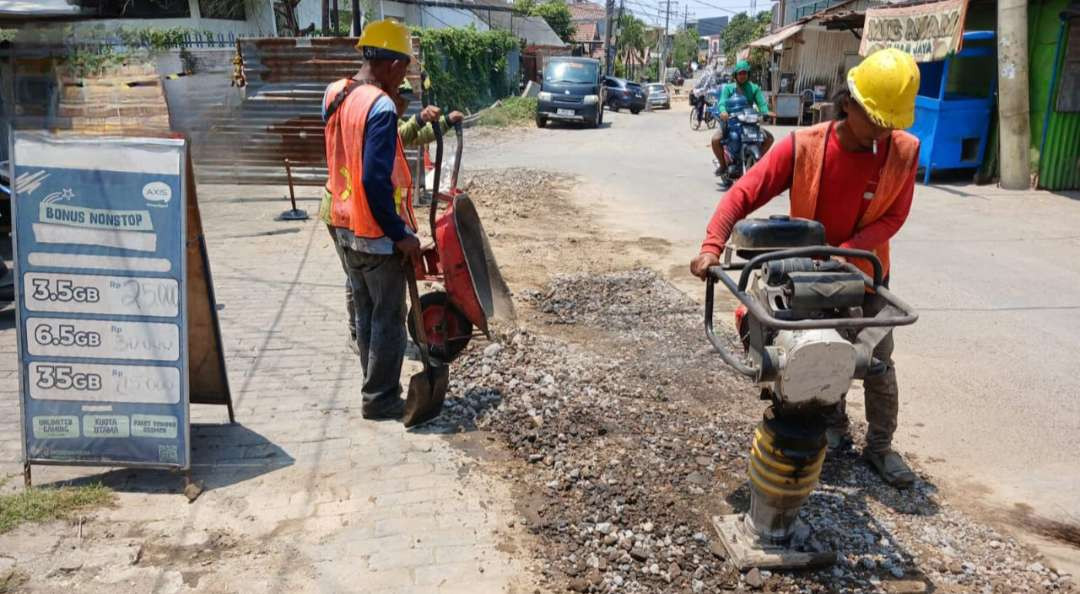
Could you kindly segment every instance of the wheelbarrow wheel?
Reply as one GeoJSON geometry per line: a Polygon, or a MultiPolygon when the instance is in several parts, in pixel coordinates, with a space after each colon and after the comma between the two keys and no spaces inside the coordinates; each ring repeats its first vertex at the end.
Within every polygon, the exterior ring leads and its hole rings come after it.
{"type": "MultiPolygon", "coordinates": [[[[473,325],[459,310],[450,303],[447,293],[440,291],[424,293],[420,298],[421,316],[432,356],[443,362],[449,362],[456,358],[467,346],[472,336],[473,325]]],[[[417,338],[414,317],[410,312],[408,323],[409,334],[415,342],[417,338]]]]}

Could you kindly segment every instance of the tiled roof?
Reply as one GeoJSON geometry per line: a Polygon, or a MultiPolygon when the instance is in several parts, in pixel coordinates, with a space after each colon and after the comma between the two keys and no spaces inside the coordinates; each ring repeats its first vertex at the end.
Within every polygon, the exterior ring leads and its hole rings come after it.
{"type": "Polygon", "coordinates": [[[578,22],[581,21],[594,21],[606,18],[606,11],[604,6],[586,0],[579,2],[572,1],[567,3],[568,8],[572,16],[572,21],[578,22]]]}
{"type": "Polygon", "coordinates": [[[575,26],[574,41],[577,42],[594,42],[597,38],[597,27],[595,23],[582,23],[575,26]]]}

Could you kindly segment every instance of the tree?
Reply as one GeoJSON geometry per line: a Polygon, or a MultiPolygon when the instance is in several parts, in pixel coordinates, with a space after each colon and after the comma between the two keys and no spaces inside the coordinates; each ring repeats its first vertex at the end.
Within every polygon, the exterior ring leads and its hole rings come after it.
{"type": "Polygon", "coordinates": [[[673,40],[671,64],[685,73],[689,64],[692,60],[696,60],[698,53],[698,44],[699,36],[695,27],[691,27],[680,30],[676,33],[673,40]]]}
{"type": "Polygon", "coordinates": [[[571,42],[575,32],[575,27],[571,24],[572,16],[565,2],[558,0],[547,0],[540,2],[533,0],[515,0],[514,6],[518,11],[529,15],[542,17],[552,29],[564,42],[571,42]]]}
{"type": "Polygon", "coordinates": [[[729,62],[733,62],[739,49],[748,43],[763,36],[766,32],[772,19],[771,11],[762,11],[753,19],[743,11],[731,19],[722,34],[722,40],[724,47],[724,52],[729,62]]]}
{"type": "Polygon", "coordinates": [[[645,23],[630,14],[623,14],[620,20],[616,42],[618,50],[618,56],[621,60],[623,75],[629,78],[635,76],[632,68],[634,55],[643,55],[645,50],[648,46],[645,23]]]}

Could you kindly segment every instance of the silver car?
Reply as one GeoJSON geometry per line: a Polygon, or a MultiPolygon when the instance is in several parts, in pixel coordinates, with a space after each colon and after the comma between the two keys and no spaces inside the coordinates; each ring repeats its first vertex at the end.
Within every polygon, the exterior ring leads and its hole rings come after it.
{"type": "Polygon", "coordinates": [[[661,108],[670,109],[670,98],[665,85],[658,83],[646,83],[647,99],[648,105],[652,108],[661,108]]]}

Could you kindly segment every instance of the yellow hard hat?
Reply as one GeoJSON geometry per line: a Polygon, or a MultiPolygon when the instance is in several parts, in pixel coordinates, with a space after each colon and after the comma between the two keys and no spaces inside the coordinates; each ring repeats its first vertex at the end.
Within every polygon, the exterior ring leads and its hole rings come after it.
{"type": "Polygon", "coordinates": [[[389,19],[370,22],[363,30],[356,47],[362,51],[366,59],[400,59],[411,60],[412,46],[408,29],[400,23],[389,19]]]}
{"type": "Polygon", "coordinates": [[[869,55],[857,66],[851,69],[847,76],[848,88],[854,98],[878,125],[894,129],[907,129],[914,123],[915,98],[920,84],[920,72],[912,55],[896,48],[886,48],[869,55]]]}

